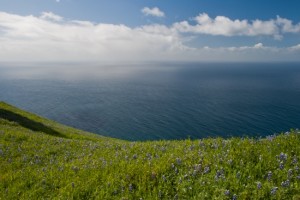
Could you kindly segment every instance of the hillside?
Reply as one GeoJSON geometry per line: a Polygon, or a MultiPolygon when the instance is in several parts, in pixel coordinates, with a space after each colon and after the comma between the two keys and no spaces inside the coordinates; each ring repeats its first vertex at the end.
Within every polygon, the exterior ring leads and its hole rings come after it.
{"type": "Polygon", "coordinates": [[[294,130],[284,134],[275,135],[264,138],[233,138],[229,139],[213,138],[198,140],[137,142],[131,142],[105,137],[68,127],[21,110],[1,101],[0,106],[0,199],[143,199],[300,199],[300,173],[299,169],[300,149],[300,131],[294,130]]]}

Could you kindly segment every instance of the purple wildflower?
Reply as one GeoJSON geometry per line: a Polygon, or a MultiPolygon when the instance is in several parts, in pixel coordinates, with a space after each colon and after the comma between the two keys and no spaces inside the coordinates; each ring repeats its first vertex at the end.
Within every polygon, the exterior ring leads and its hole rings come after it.
{"type": "Polygon", "coordinates": [[[230,191],[229,190],[225,190],[224,194],[227,196],[231,195],[230,194],[230,191]]]}
{"type": "Polygon", "coordinates": [[[259,191],[262,187],[262,186],[261,182],[257,182],[257,189],[259,189],[259,191]]]}
{"type": "Polygon", "coordinates": [[[289,187],[290,183],[290,181],[288,180],[284,181],[281,183],[282,188],[283,187],[289,187]]]}
{"type": "Polygon", "coordinates": [[[271,190],[271,195],[275,195],[278,189],[278,187],[273,187],[271,190]]]}

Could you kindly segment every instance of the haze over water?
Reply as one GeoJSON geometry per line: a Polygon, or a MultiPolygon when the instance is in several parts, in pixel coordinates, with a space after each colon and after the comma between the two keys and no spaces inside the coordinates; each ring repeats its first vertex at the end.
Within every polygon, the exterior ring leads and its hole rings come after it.
{"type": "Polygon", "coordinates": [[[0,100],[70,126],[107,136],[130,140],[144,140],[198,138],[221,136],[263,136],[300,127],[300,63],[182,63],[178,64],[164,63],[164,64],[85,66],[64,66],[60,65],[52,66],[17,66],[11,67],[2,63],[0,69],[0,100]]]}

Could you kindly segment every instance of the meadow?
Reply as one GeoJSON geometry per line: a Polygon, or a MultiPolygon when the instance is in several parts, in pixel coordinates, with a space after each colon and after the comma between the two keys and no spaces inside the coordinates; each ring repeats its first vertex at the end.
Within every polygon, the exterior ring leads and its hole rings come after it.
{"type": "Polygon", "coordinates": [[[0,199],[6,200],[13,199],[143,199],[300,199],[300,171],[299,167],[300,151],[300,131],[296,130],[260,138],[235,137],[227,139],[219,138],[210,138],[194,140],[169,140],[138,142],[132,142],[101,136],[65,126],[19,109],[1,101],[0,106],[0,199]]]}

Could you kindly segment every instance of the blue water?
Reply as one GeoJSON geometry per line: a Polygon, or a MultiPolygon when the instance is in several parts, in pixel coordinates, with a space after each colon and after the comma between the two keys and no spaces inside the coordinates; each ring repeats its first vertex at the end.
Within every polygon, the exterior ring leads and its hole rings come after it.
{"type": "Polygon", "coordinates": [[[158,64],[103,66],[87,66],[83,64],[75,67],[59,65],[55,67],[47,66],[11,66],[2,64],[0,68],[0,99],[14,105],[67,125],[107,136],[130,140],[180,139],[187,138],[199,138],[221,136],[225,137],[236,136],[263,136],[300,127],[300,63],[182,63],[178,64],[164,63],[158,64]]]}

